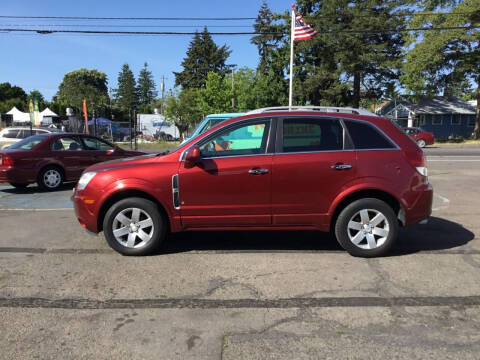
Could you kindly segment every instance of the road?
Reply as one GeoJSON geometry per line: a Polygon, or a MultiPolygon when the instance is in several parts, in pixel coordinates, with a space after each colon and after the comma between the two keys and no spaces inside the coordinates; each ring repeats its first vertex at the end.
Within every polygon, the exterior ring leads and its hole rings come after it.
{"type": "Polygon", "coordinates": [[[478,190],[480,174],[480,151],[476,149],[427,149],[429,178],[435,189],[433,216],[427,225],[416,225],[403,230],[391,256],[374,259],[353,258],[343,251],[329,235],[313,232],[203,232],[172,235],[160,254],[142,258],[124,257],[110,250],[102,236],[87,235],[76,221],[69,202],[71,185],[55,193],[41,193],[33,186],[21,192],[5,186],[0,188],[0,336],[0,359],[40,358],[45,359],[111,359],[315,359],[319,358],[480,359],[480,196],[478,190]]]}

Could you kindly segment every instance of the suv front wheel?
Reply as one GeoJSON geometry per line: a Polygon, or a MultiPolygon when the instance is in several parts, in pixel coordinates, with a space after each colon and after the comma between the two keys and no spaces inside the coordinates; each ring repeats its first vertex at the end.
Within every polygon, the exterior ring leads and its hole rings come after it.
{"type": "Polygon", "coordinates": [[[155,203],[147,199],[131,197],[121,200],[111,206],[105,216],[103,223],[103,229],[105,237],[109,245],[118,252],[125,255],[146,255],[151,253],[158,248],[166,236],[166,222],[155,203]]]}
{"type": "Polygon", "coordinates": [[[343,209],[336,220],[335,227],[335,234],[337,239],[341,246],[353,256],[366,257],[371,257],[382,256],[390,250],[398,235],[398,222],[394,212],[388,204],[376,198],[365,198],[354,201],[343,209]]]}

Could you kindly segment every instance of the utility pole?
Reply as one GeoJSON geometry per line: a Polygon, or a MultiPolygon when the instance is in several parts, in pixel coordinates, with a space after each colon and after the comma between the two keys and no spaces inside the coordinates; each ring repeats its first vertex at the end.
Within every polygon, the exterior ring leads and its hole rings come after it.
{"type": "Polygon", "coordinates": [[[231,73],[232,89],[232,111],[234,110],[235,106],[234,89],[234,70],[232,69],[231,73]]]}
{"type": "Polygon", "coordinates": [[[165,83],[165,78],[166,77],[162,76],[161,89],[161,97],[162,101],[161,110],[161,115],[165,114],[164,113],[164,99],[165,83]]]}

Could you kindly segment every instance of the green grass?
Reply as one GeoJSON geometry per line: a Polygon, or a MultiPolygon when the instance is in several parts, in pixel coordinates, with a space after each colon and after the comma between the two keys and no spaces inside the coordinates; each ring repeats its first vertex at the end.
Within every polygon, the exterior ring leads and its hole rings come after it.
{"type": "Polygon", "coordinates": [[[480,145],[480,140],[466,140],[464,141],[459,143],[451,142],[436,142],[435,141],[434,146],[454,146],[473,145],[480,145]]]}
{"type": "MultiPolygon", "coordinates": [[[[141,150],[164,150],[176,148],[180,143],[179,141],[170,142],[164,141],[158,141],[160,142],[146,143],[142,142],[138,142],[138,149],[141,150]]],[[[130,147],[130,142],[116,142],[116,144],[125,149],[129,149],[130,147]]]]}

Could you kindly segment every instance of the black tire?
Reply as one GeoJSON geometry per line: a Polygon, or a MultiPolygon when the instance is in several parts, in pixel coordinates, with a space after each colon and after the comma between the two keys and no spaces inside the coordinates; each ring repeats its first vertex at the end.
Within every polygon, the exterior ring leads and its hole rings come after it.
{"type": "Polygon", "coordinates": [[[30,184],[26,183],[10,183],[10,185],[18,189],[24,189],[30,184]]]}
{"type": "Polygon", "coordinates": [[[398,236],[398,220],[392,208],[385,202],[375,198],[365,198],[354,201],[343,209],[340,213],[335,224],[335,233],[337,240],[343,248],[353,256],[370,258],[385,255],[391,248],[398,236]],[[371,227],[374,222],[369,222],[380,213],[385,219],[376,226],[371,227]],[[360,210],[367,210],[369,221],[365,222],[361,219],[360,210]],[[351,219],[354,225],[360,225],[361,230],[349,229],[349,223],[351,219]],[[379,247],[365,248],[369,246],[368,239],[372,239],[372,235],[375,243],[379,247]],[[382,237],[376,234],[377,231],[388,232],[388,235],[382,237]],[[362,239],[356,246],[353,241],[359,233],[358,239],[362,239]],[[386,231],[385,227],[389,228],[386,231]],[[360,224],[366,224],[365,226],[360,224]]]}
{"type": "Polygon", "coordinates": [[[38,176],[37,181],[38,184],[41,189],[49,191],[54,191],[60,188],[64,181],[64,175],[62,169],[56,166],[47,166],[41,170],[38,176]],[[51,173],[53,180],[53,176],[56,176],[56,179],[60,179],[57,181],[49,180],[48,177],[51,173]]]}
{"type": "MultiPolygon", "coordinates": [[[[115,203],[110,207],[105,216],[103,222],[103,227],[104,235],[110,247],[121,254],[129,256],[141,256],[150,254],[156,251],[164,240],[167,233],[167,227],[166,220],[163,215],[159,210],[156,204],[149,200],[142,198],[131,197],[119,201],[115,203]],[[141,216],[148,221],[146,214],[153,221],[153,228],[147,227],[146,232],[151,232],[151,238],[142,245],[140,237],[137,237],[134,243],[136,247],[128,247],[126,244],[130,233],[124,234],[118,241],[113,233],[114,221],[117,226],[118,222],[114,219],[122,212],[128,216],[130,209],[141,209],[141,216]],[[124,245],[120,242],[125,240],[124,245]]],[[[142,220],[141,219],[133,225],[137,224],[142,220]]]]}

